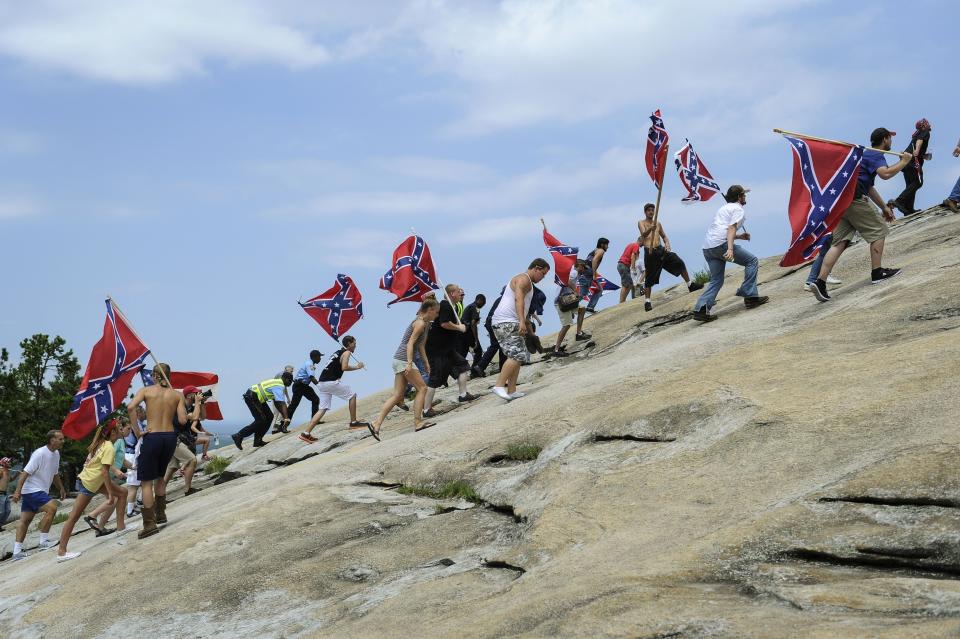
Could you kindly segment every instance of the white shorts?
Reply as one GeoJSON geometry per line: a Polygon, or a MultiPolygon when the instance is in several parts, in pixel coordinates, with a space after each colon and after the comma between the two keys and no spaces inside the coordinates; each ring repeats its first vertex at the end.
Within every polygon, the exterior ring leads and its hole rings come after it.
{"type": "Polygon", "coordinates": [[[329,410],[332,403],[332,397],[336,396],[341,399],[345,400],[349,400],[356,395],[348,385],[344,384],[339,380],[333,381],[322,381],[317,383],[316,387],[319,400],[319,408],[323,410],[329,410]]]}
{"type": "MultiPolygon", "coordinates": [[[[555,304],[555,308],[559,318],[561,327],[567,327],[575,324],[578,312],[577,309],[570,311],[562,311],[559,306],[560,305],[555,304]]],[[[581,306],[584,306],[583,300],[581,300],[581,306]]]]}
{"type": "MultiPolygon", "coordinates": [[[[139,486],[141,483],[137,477],[137,472],[135,468],[131,468],[126,471],[127,474],[126,485],[131,486],[139,486]]],[[[136,466],[136,455],[129,453],[125,453],[125,460],[132,465],[136,466]]]]}
{"type": "Polygon", "coordinates": [[[404,360],[392,359],[392,369],[395,374],[404,374],[406,370],[406,361],[404,360]]]}

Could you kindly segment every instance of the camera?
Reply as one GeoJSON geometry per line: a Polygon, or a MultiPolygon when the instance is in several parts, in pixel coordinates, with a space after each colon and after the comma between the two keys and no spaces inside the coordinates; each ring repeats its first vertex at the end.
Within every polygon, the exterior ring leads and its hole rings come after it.
{"type": "Polygon", "coordinates": [[[200,394],[203,399],[208,399],[213,396],[213,391],[208,389],[200,394]]]}

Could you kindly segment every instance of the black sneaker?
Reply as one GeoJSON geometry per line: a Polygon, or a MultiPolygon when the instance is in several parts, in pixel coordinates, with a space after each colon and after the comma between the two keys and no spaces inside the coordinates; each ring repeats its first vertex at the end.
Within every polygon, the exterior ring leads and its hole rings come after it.
{"type": "Polygon", "coordinates": [[[882,268],[872,269],[871,275],[872,283],[875,284],[891,278],[900,273],[901,269],[889,269],[880,267],[882,268]]]}
{"type": "Polygon", "coordinates": [[[462,396],[458,396],[458,401],[462,403],[470,402],[478,399],[478,396],[473,395],[468,392],[462,396]]]}
{"type": "Polygon", "coordinates": [[[584,308],[585,313],[594,314],[597,312],[595,309],[588,306],[584,308]]]}
{"type": "Polygon", "coordinates": [[[578,341],[583,341],[588,340],[591,338],[591,334],[586,333],[584,332],[580,332],[575,335],[575,340],[578,341]]]}
{"type": "Polygon", "coordinates": [[[651,311],[653,307],[652,308],[652,303],[649,301],[645,301],[644,306],[645,311],[651,311]]]}
{"type": "Polygon", "coordinates": [[[470,379],[482,378],[486,374],[478,368],[472,366],[470,373],[470,379]]]}
{"type": "Polygon", "coordinates": [[[254,440],[253,447],[257,448],[265,446],[268,442],[262,441],[258,442],[254,440]]]}
{"type": "Polygon", "coordinates": [[[564,350],[556,349],[552,350],[554,351],[550,351],[551,356],[554,357],[566,357],[571,355],[564,350]]]}
{"type": "Polygon", "coordinates": [[[699,290],[704,288],[704,284],[703,283],[695,282],[690,282],[688,286],[688,290],[691,292],[699,290]]]}
{"type": "Polygon", "coordinates": [[[234,443],[239,450],[243,450],[242,443],[242,438],[237,434],[232,434],[231,437],[234,443]]]}
{"type": "Polygon", "coordinates": [[[827,287],[826,282],[822,279],[818,279],[808,288],[820,302],[825,302],[830,300],[831,298],[827,291],[827,287]]]}
{"type": "Polygon", "coordinates": [[[692,318],[697,321],[704,322],[709,322],[714,321],[718,318],[714,315],[710,315],[705,308],[700,310],[694,311],[692,314],[692,318]]]}
{"type": "Polygon", "coordinates": [[[764,304],[769,301],[769,296],[758,296],[756,297],[748,297],[744,299],[744,303],[747,309],[755,308],[764,304]]]}

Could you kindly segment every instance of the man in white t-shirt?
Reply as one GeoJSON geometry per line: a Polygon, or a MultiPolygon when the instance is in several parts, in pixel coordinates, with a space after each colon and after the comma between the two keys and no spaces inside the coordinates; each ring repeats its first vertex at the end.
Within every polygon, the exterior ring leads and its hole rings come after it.
{"type": "Polygon", "coordinates": [[[47,435],[47,444],[35,450],[21,472],[16,490],[10,499],[14,502],[21,502],[21,512],[15,539],[12,560],[17,561],[25,558],[22,547],[29,526],[37,512],[43,512],[43,517],[39,526],[40,532],[39,549],[44,550],[55,547],[57,543],[49,540],[48,534],[59,504],[49,496],[48,492],[52,483],[57,483],[61,500],[66,499],[66,491],[58,473],[60,461],[60,451],[65,437],[60,430],[50,430],[47,435]]]}
{"type": "Polygon", "coordinates": [[[750,234],[743,229],[745,215],[746,193],[750,191],[739,185],[732,185],[724,196],[727,203],[719,209],[706,235],[702,248],[711,276],[710,282],[695,304],[693,319],[704,322],[713,321],[717,317],[708,313],[716,302],[716,298],[723,285],[725,269],[727,261],[744,266],[745,270],[743,283],[736,292],[737,296],[743,297],[746,308],[750,309],[758,307],[770,299],[766,296],[759,296],[757,286],[758,258],[735,243],[736,239],[750,241],[750,234]]]}

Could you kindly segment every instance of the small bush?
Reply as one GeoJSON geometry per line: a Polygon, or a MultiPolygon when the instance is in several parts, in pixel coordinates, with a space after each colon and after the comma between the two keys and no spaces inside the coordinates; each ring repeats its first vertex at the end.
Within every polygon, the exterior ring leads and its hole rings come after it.
{"type": "MultiPolygon", "coordinates": [[[[52,525],[54,525],[65,522],[69,517],[69,513],[56,513],[53,519],[52,525]]],[[[42,516],[34,518],[35,523],[34,530],[35,531],[39,530],[39,527],[42,522],[42,516]]]]}
{"type": "Polygon", "coordinates": [[[697,283],[704,284],[708,283],[711,277],[709,271],[706,267],[702,270],[696,271],[693,276],[693,281],[697,283]]]}
{"type": "Polygon", "coordinates": [[[517,443],[508,445],[506,451],[507,458],[518,461],[529,461],[537,459],[542,449],[540,446],[529,443],[517,443]]]}
{"type": "Polygon", "coordinates": [[[402,494],[421,496],[436,499],[450,499],[457,498],[476,503],[480,503],[482,501],[470,484],[462,480],[457,480],[445,484],[439,487],[428,486],[424,485],[408,486],[401,486],[397,491],[402,494]]]}
{"type": "Polygon", "coordinates": [[[204,467],[204,473],[212,476],[219,475],[230,465],[231,461],[229,458],[218,456],[212,456],[204,467]]]}

